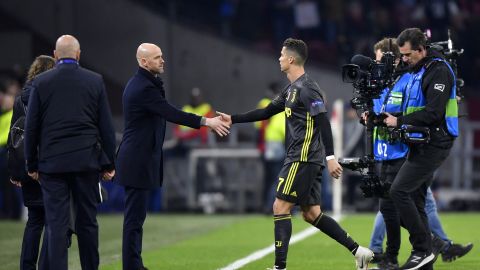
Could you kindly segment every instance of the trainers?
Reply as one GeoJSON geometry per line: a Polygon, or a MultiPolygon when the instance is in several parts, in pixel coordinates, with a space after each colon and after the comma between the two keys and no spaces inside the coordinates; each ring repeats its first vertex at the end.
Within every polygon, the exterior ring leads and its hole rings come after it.
{"type": "Polygon", "coordinates": [[[272,267],[274,268],[268,268],[265,270],[286,270],[286,268],[278,268],[275,266],[272,267]]]}
{"type": "Polygon", "coordinates": [[[385,270],[398,270],[399,268],[399,264],[397,263],[388,262],[382,263],[382,262],[378,264],[378,269],[385,270]]]}
{"type": "Polygon", "coordinates": [[[469,252],[473,247],[473,243],[469,243],[465,245],[455,244],[453,244],[444,251],[441,253],[442,259],[445,262],[451,262],[463,256],[469,252]]]}
{"type": "Polygon", "coordinates": [[[434,255],[433,253],[429,253],[412,251],[412,252],[406,263],[399,269],[404,270],[414,270],[419,269],[424,265],[430,262],[434,259],[434,255]]]}
{"type": "Polygon", "coordinates": [[[380,252],[379,253],[375,252],[374,251],[374,256],[372,260],[371,259],[370,263],[377,264],[384,260],[385,256],[385,254],[380,252]]]}
{"type": "Polygon", "coordinates": [[[435,262],[438,257],[439,254],[445,250],[446,247],[447,249],[448,243],[448,242],[444,240],[433,234],[432,235],[432,252],[434,255],[432,262],[435,262]]]}
{"type": "Polygon", "coordinates": [[[361,246],[359,246],[355,254],[355,258],[357,270],[364,270],[368,269],[368,265],[373,258],[374,257],[374,253],[369,249],[361,246]]]}
{"type": "Polygon", "coordinates": [[[397,260],[395,256],[395,258],[388,257],[390,256],[385,256],[383,260],[382,261],[378,263],[378,268],[384,270],[397,270],[399,269],[399,265],[397,260]]]}

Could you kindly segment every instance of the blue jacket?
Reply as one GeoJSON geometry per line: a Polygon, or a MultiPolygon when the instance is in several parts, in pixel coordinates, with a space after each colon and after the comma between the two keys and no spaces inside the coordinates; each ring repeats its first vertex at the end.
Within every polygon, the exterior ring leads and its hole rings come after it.
{"type": "MultiPolygon", "coordinates": [[[[388,88],[384,89],[379,99],[374,99],[374,111],[376,114],[380,114],[384,112],[395,113],[401,113],[403,110],[402,104],[406,94],[406,87],[411,77],[411,73],[404,73],[392,87],[392,89],[388,88]]],[[[376,161],[391,160],[405,157],[408,152],[408,146],[402,142],[388,143],[388,131],[386,127],[375,127],[374,132],[374,156],[376,161]]]]}
{"type": "Polygon", "coordinates": [[[198,129],[200,127],[201,117],[194,114],[186,113],[169,104],[165,97],[165,93],[162,80],[158,77],[153,76],[150,72],[140,67],[136,74],[128,81],[123,94],[123,110],[125,126],[122,142],[119,148],[117,159],[117,167],[115,179],[121,185],[136,188],[149,189],[161,185],[163,181],[163,155],[162,148],[165,135],[166,121],[198,129]]]}
{"type": "Polygon", "coordinates": [[[115,136],[109,106],[103,81],[101,75],[80,67],[77,62],[72,59],[62,59],[65,63],[60,63],[53,69],[39,75],[32,81],[33,89],[30,95],[25,127],[25,137],[24,144],[28,172],[38,171],[44,173],[59,173],[93,171],[104,169],[114,169],[115,136]]]}
{"type": "MultiPolygon", "coordinates": [[[[432,61],[443,63],[448,69],[452,78],[452,85],[450,89],[443,89],[446,84],[435,84],[434,89],[437,91],[448,93],[449,97],[446,103],[445,115],[444,115],[446,127],[450,135],[454,137],[457,137],[459,133],[458,126],[458,107],[456,97],[456,77],[449,63],[443,59],[434,57],[432,61]]],[[[407,86],[408,90],[408,93],[406,101],[406,105],[404,108],[404,116],[418,111],[425,110],[427,99],[422,90],[422,80],[427,69],[423,67],[416,73],[414,73],[407,86]]]]}

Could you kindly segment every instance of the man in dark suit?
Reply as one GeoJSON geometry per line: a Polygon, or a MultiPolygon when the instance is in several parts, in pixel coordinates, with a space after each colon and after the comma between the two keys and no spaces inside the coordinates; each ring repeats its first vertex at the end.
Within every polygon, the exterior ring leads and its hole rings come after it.
{"type": "Polygon", "coordinates": [[[55,68],[40,75],[33,80],[33,89],[30,96],[25,128],[25,155],[28,173],[33,179],[40,181],[44,200],[48,239],[48,257],[50,270],[68,269],[68,231],[70,219],[70,197],[72,193],[76,215],[75,228],[77,236],[82,269],[98,269],[99,262],[98,245],[98,226],[96,218],[99,195],[99,178],[101,171],[104,179],[111,179],[115,173],[114,166],[115,137],[103,80],[100,75],[79,66],[80,48],[79,42],[72,36],[64,35],[57,40],[54,53],[57,63],[55,68]]]}
{"type": "Polygon", "coordinates": [[[162,147],[165,135],[166,121],[187,126],[198,129],[202,126],[207,126],[222,136],[227,135],[229,126],[221,121],[220,118],[207,118],[181,111],[169,104],[165,97],[163,82],[159,75],[164,72],[164,61],[161,50],[158,46],[148,43],[143,43],[138,48],[136,57],[139,65],[138,71],[128,82],[123,94],[123,109],[125,124],[125,128],[117,159],[117,174],[116,179],[120,185],[124,186],[126,195],[123,231],[123,238],[122,257],[124,270],[136,270],[145,269],[141,258],[143,226],[146,217],[147,203],[147,195],[150,189],[161,186],[163,178],[163,156],[162,147]]]}

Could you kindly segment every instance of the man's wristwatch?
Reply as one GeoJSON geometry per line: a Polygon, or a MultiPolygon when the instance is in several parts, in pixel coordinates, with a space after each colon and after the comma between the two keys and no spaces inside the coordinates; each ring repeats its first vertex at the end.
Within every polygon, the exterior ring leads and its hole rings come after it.
{"type": "Polygon", "coordinates": [[[207,121],[206,117],[201,116],[203,117],[201,117],[200,125],[202,126],[206,126],[206,119],[207,121]]]}

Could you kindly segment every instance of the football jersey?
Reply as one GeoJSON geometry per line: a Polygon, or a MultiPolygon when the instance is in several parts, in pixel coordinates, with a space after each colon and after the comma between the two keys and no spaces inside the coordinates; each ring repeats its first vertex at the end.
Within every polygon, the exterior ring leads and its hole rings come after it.
{"type": "Polygon", "coordinates": [[[284,164],[300,161],[301,162],[308,162],[323,165],[324,155],[324,147],[321,138],[320,126],[317,119],[315,121],[316,116],[322,113],[326,113],[326,106],[318,84],[305,73],[294,82],[287,86],[272,102],[276,107],[285,107],[286,125],[286,156],[284,164]]]}

